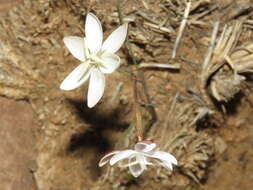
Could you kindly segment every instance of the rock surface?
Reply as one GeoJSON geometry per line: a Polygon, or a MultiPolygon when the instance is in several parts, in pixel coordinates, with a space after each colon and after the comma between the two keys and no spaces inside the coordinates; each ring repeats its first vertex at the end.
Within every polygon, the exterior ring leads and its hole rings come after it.
{"type": "Polygon", "coordinates": [[[0,98],[0,139],[0,172],[0,189],[7,190],[12,190],[16,189],[21,190],[36,190],[32,171],[36,169],[35,154],[35,143],[34,129],[37,127],[34,120],[34,113],[31,107],[27,102],[23,101],[16,101],[1,97],[0,98]]]}

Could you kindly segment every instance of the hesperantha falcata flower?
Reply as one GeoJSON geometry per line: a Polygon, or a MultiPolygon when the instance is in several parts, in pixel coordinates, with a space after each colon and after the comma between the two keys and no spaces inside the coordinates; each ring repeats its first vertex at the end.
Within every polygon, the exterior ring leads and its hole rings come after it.
{"type": "Polygon", "coordinates": [[[126,39],[127,33],[128,24],[124,24],[120,26],[108,36],[108,37],[103,43],[103,33],[101,24],[98,18],[92,13],[88,13],[86,18],[85,27],[85,37],[70,36],[64,37],[63,41],[68,49],[74,57],[81,61],[81,64],[74,69],[63,81],[60,86],[60,89],[65,90],[71,90],[75,89],[79,87],[90,78],[89,81],[88,94],[87,99],[88,107],[94,107],[99,101],[102,97],[104,92],[105,86],[105,78],[104,74],[109,74],[115,71],[119,67],[120,63],[120,58],[115,54],[120,48],[126,39]]]}
{"type": "Polygon", "coordinates": [[[109,162],[111,166],[119,162],[121,166],[125,167],[129,167],[130,173],[135,177],[137,177],[141,175],[144,170],[145,170],[147,165],[152,165],[154,164],[148,161],[152,159],[164,167],[171,170],[173,169],[172,164],[177,165],[177,161],[175,157],[169,153],[156,150],[156,145],[154,142],[150,141],[142,141],[135,144],[134,150],[128,149],[129,150],[115,151],[111,152],[106,155],[100,160],[99,165],[100,167],[104,166],[104,165],[109,162]],[[127,164],[123,164],[121,163],[126,160],[129,162],[127,164]]]}

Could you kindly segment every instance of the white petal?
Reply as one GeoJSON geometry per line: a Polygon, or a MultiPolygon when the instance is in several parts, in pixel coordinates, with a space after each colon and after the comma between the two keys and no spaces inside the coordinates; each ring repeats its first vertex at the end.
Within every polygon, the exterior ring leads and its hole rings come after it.
{"type": "Polygon", "coordinates": [[[76,67],[63,81],[60,86],[60,89],[65,90],[72,90],[79,87],[87,80],[90,75],[89,63],[87,62],[85,63],[83,63],[76,67]]]}
{"type": "Polygon", "coordinates": [[[101,98],[103,96],[105,85],[105,77],[103,73],[101,71],[96,68],[92,68],[91,73],[89,85],[88,92],[88,97],[87,99],[88,103],[88,107],[91,108],[95,106],[101,98]]]}
{"type": "Polygon", "coordinates": [[[128,24],[123,24],[110,34],[103,44],[102,46],[102,50],[107,52],[114,53],[118,51],[123,44],[126,38],[127,34],[127,32],[128,24]]]}
{"type": "Polygon", "coordinates": [[[109,53],[103,53],[101,56],[102,62],[103,60],[103,64],[100,68],[100,70],[104,73],[109,74],[115,71],[120,65],[120,59],[117,55],[109,53]]]}
{"type": "Polygon", "coordinates": [[[84,39],[80,37],[72,36],[66,36],[68,37],[64,37],[63,42],[64,40],[64,43],[73,56],[81,61],[85,61],[86,57],[85,59],[85,51],[84,47],[85,49],[84,39]]]}
{"type": "Polygon", "coordinates": [[[145,165],[143,165],[141,161],[140,163],[139,160],[137,157],[133,156],[129,159],[129,167],[131,174],[135,177],[137,177],[141,175],[141,174],[145,169],[145,165]]]}
{"type": "Polygon", "coordinates": [[[101,49],[103,37],[103,33],[101,24],[99,20],[94,14],[90,13],[88,13],[86,18],[85,29],[85,33],[87,41],[88,47],[92,54],[94,54],[98,52],[101,49]]]}
{"type": "Polygon", "coordinates": [[[156,144],[150,141],[144,141],[136,143],[135,148],[136,151],[144,152],[148,152],[154,149],[155,147],[156,149],[156,144]]]}
{"type": "Polygon", "coordinates": [[[145,154],[146,156],[155,158],[160,160],[164,162],[173,163],[171,164],[177,165],[177,161],[175,157],[172,155],[166,152],[159,151],[155,151],[151,154],[145,154]]]}
{"type": "Polygon", "coordinates": [[[156,161],[164,167],[168,169],[173,170],[172,164],[173,163],[169,162],[162,161],[158,159],[156,161]]]}
{"type": "Polygon", "coordinates": [[[146,165],[154,165],[152,163],[148,162],[144,154],[140,153],[138,154],[136,154],[136,158],[137,162],[139,162],[142,166],[145,170],[146,169],[146,165]]]}
{"type": "Polygon", "coordinates": [[[119,152],[119,153],[112,157],[110,161],[110,165],[113,165],[117,162],[124,159],[128,158],[137,152],[134,151],[132,150],[126,150],[119,152]]]}
{"type": "Polygon", "coordinates": [[[111,152],[107,154],[101,159],[99,163],[99,167],[102,167],[103,166],[110,161],[111,158],[116,154],[120,152],[121,151],[114,151],[112,152],[111,152]]]}

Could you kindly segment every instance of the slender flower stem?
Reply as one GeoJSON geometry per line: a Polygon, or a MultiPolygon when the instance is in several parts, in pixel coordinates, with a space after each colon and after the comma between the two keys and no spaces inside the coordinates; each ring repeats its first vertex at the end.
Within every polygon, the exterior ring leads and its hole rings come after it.
{"type": "MultiPolygon", "coordinates": [[[[136,119],[136,123],[135,127],[136,129],[136,133],[138,141],[142,141],[143,139],[143,132],[142,121],[142,117],[138,101],[137,88],[137,74],[133,74],[133,89],[134,103],[136,119]]],[[[137,73],[138,71],[138,65],[134,55],[132,51],[130,42],[129,41],[128,36],[126,39],[126,46],[128,50],[130,56],[133,62],[133,63],[136,67],[137,73]]],[[[123,24],[123,16],[122,14],[120,4],[121,6],[121,0],[118,0],[117,6],[117,10],[119,14],[120,25],[121,24],[123,24]]]]}
{"type": "MultiPolygon", "coordinates": [[[[150,106],[147,108],[152,117],[151,121],[147,125],[144,129],[143,131],[143,127],[142,118],[140,107],[141,107],[140,102],[139,100],[138,102],[137,84],[139,80],[141,84],[142,85],[145,98],[148,105],[152,105],[151,100],[148,93],[147,86],[145,80],[144,74],[142,70],[140,68],[133,51],[132,48],[131,44],[128,37],[126,37],[126,47],[128,51],[128,53],[131,59],[133,64],[136,68],[136,72],[132,73],[133,79],[133,86],[134,102],[135,106],[136,124],[136,130],[138,141],[142,141],[143,137],[144,136],[145,136],[150,129],[153,124],[157,119],[157,116],[155,110],[153,106],[150,106]]],[[[123,24],[123,17],[120,5],[121,7],[122,0],[118,0],[117,3],[117,11],[119,15],[120,24],[123,24]]]]}
{"type": "Polygon", "coordinates": [[[137,80],[135,75],[133,78],[134,85],[133,83],[133,90],[134,100],[135,108],[136,124],[136,129],[137,137],[139,142],[143,140],[143,132],[142,121],[142,117],[138,101],[137,86],[137,80]]]}
{"type": "Polygon", "coordinates": [[[135,110],[136,118],[136,125],[137,137],[139,142],[142,141],[143,141],[143,132],[142,123],[142,119],[140,109],[137,105],[136,107],[136,112],[135,110]]]}

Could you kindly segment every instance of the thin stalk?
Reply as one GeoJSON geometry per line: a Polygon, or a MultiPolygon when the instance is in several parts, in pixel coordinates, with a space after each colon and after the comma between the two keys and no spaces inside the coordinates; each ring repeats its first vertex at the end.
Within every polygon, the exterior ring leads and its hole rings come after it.
{"type": "MultiPolygon", "coordinates": [[[[140,111],[141,106],[138,100],[138,97],[137,84],[140,78],[141,83],[143,87],[144,94],[148,105],[151,105],[151,100],[149,95],[148,92],[143,71],[139,68],[139,65],[132,50],[131,44],[128,37],[126,39],[126,46],[130,57],[132,61],[136,68],[136,72],[132,74],[133,84],[133,89],[134,103],[136,119],[136,134],[139,142],[143,140],[143,136],[148,132],[153,124],[157,119],[156,113],[154,107],[152,106],[148,106],[148,110],[151,115],[152,119],[150,123],[145,128],[145,130],[143,130],[143,126],[141,110],[140,111]]],[[[120,24],[123,24],[123,17],[120,5],[121,5],[122,0],[118,0],[117,7],[118,14],[119,16],[120,24]]]]}

